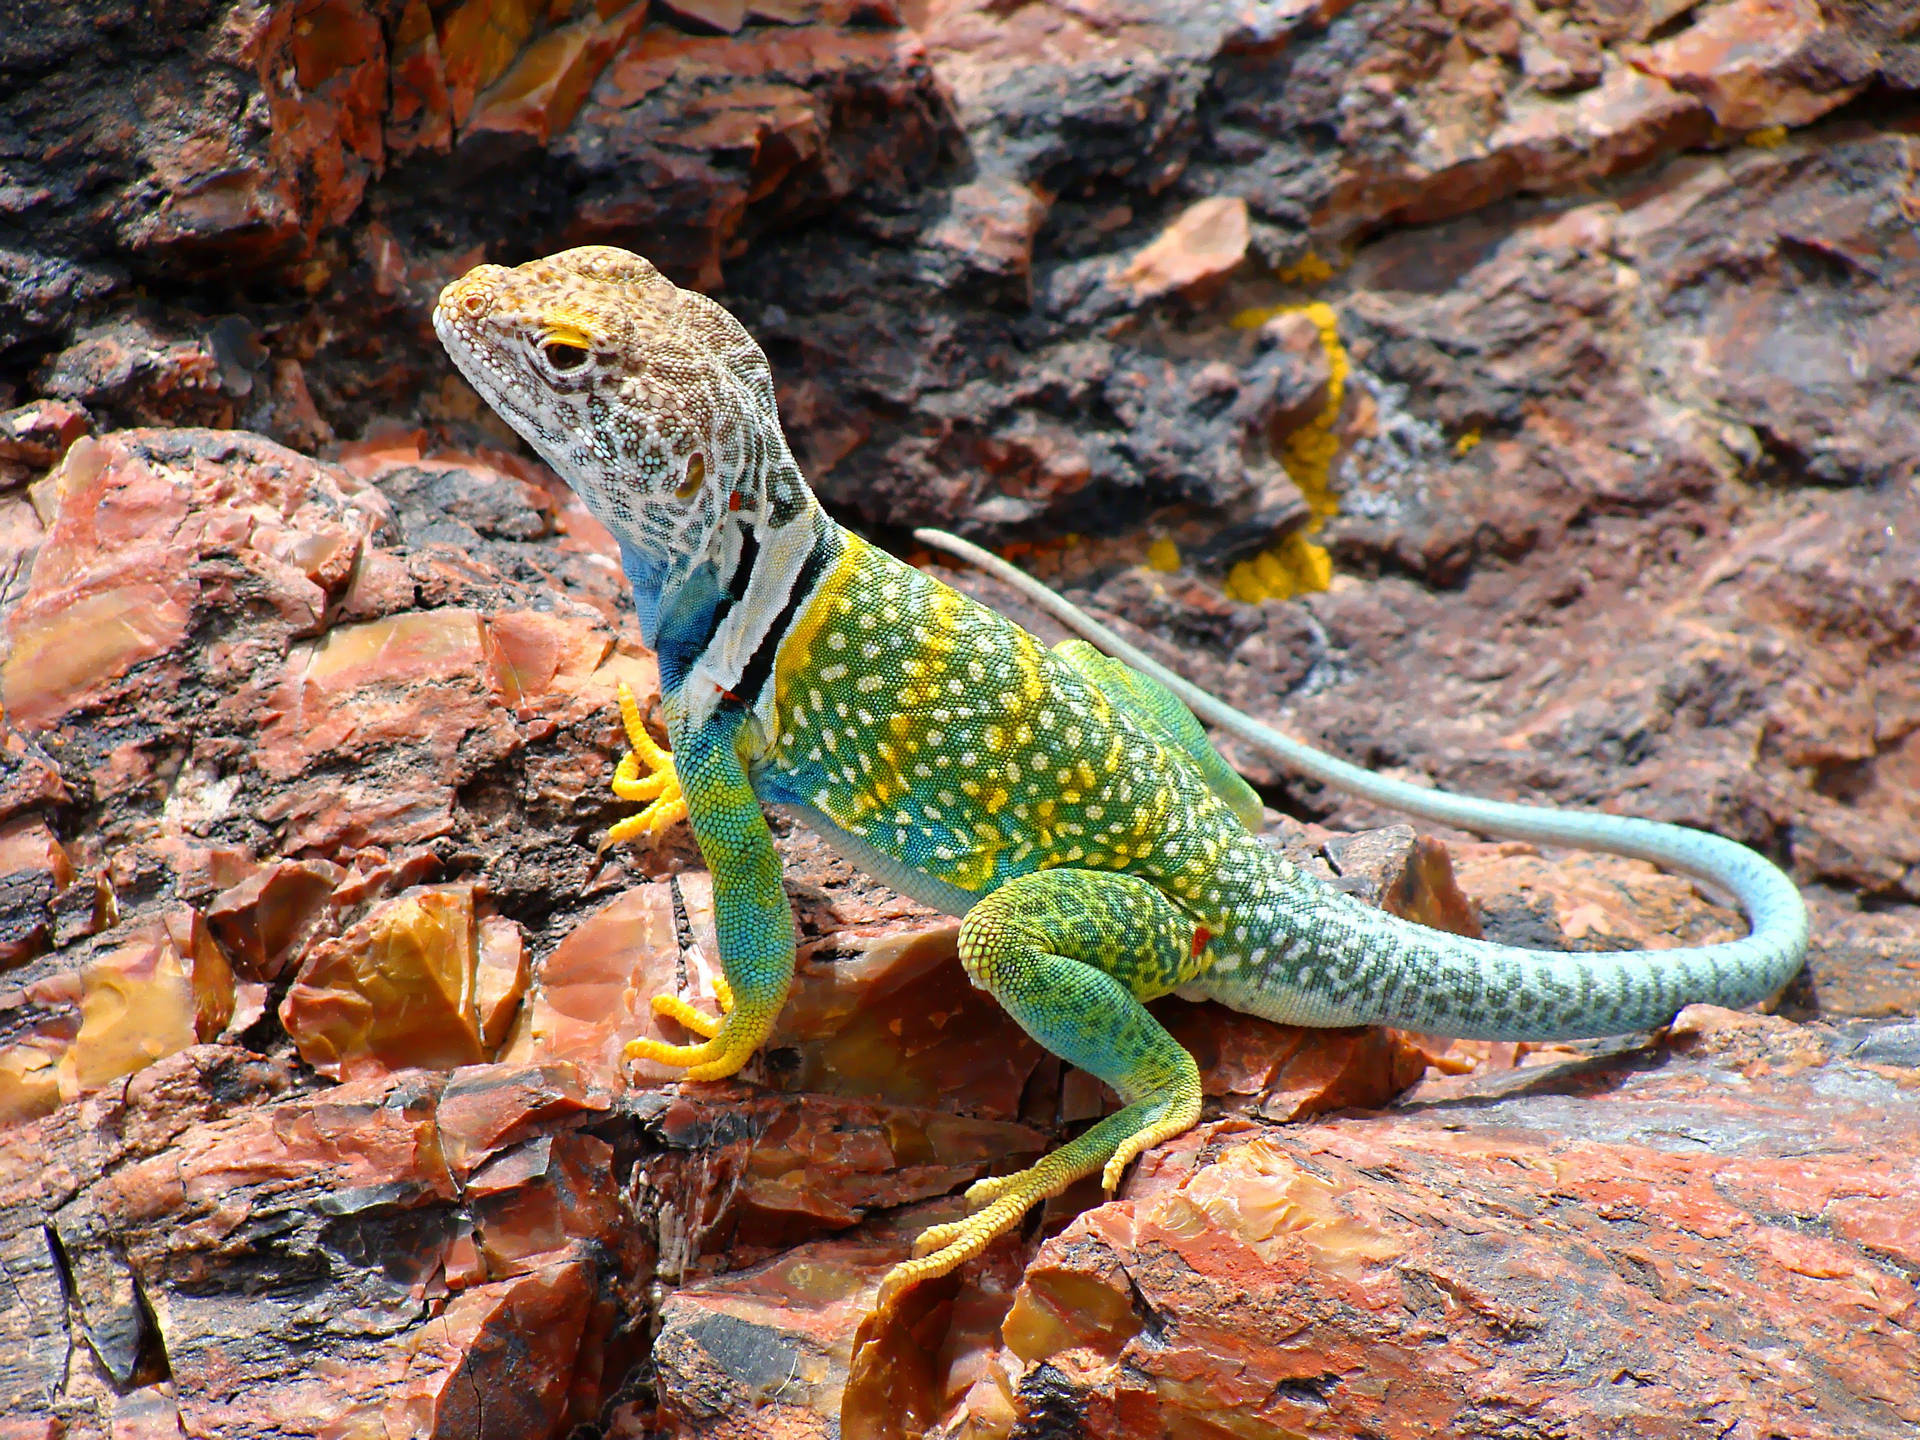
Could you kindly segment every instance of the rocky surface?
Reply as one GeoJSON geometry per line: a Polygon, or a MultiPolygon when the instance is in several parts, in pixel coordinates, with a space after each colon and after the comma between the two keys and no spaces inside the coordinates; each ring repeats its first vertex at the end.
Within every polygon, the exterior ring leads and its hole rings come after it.
{"type": "MultiPolygon", "coordinates": [[[[62,0],[0,35],[0,950],[0,1435],[777,1435],[1719,1433],[1896,1436],[1920,1425],[1913,1027],[1920,991],[1920,11],[1779,0],[1188,5],[771,0],[113,5],[62,0]],[[1163,1017],[1203,1061],[1210,1123],[1147,1157],[1112,1204],[1078,1190],[892,1317],[870,1315],[877,1279],[968,1180],[1044,1149],[1112,1101],[1036,1049],[961,976],[949,924],[855,876],[806,835],[780,836],[803,937],[798,984],[775,1041],[739,1080],[680,1089],[616,1063],[657,989],[710,997],[707,880],[683,831],[654,851],[604,850],[618,683],[657,690],[606,536],[452,376],[425,323],[432,294],[466,266],[598,239],[632,246],[733,305],[770,350],[795,445],[829,505],[885,542],[931,520],[987,537],[1239,704],[1373,766],[1477,791],[1702,823],[1766,849],[1810,888],[1816,941],[1776,1020],[1694,1013],[1662,1043],[1547,1049],[1296,1031],[1169,1001],[1163,1017]]],[[[1238,752],[1289,852],[1376,904],[1515,943],[1586,949],[1717,939],[1738,919],[1646,865],[1413,833],[1238,752]]]]}
{"type": "Polygon", "coordinates": [[[1007,1434],[1009,1419],[1072,1424],[1087,1436],[1179,1433],[1189,1425],[1227,1433],[1498,1434],[1522,1415],[1565,1436],[1677,1433],[1710,1426],[1732,1435],[1894,1435],[1920,1422],[1910,1381],[1916,1341],[1915,1074],[1920,1028],[1911,1022],[1817,1030],[1700,1007],[1682,1014],[1663,1062],[1632,1053],[1529,1066],[1493,1079],[1429,1081],[1385,1114],[1250,1133],[1225,1123],[1165,1145],[1120,1202],[1085,1213],[1039,1251],[1012,1297],[999,1337],[942,1433],[1007,1434]],[[1877,1177],[1857,1165],[1862,1148],[1884,1159],[1877,1177]]]}

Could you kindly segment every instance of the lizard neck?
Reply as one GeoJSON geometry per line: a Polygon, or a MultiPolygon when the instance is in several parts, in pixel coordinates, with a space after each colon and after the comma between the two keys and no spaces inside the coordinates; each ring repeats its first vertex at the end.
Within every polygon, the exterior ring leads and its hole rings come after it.
{"type": "Polygon", "coordinates": [[[787,507],[776,526],[768,508],[726,513],[698,557],[654,557],[617,531],[625,573],[632,584],[643,637],[659,659],[663,700],[697,723],[725,703],[756,711],[771,708],[772,694],[768,683],[781,640],[822,578],[832,570],[844,551],[847,536],[807,493],[804,504],[787,507]]]}

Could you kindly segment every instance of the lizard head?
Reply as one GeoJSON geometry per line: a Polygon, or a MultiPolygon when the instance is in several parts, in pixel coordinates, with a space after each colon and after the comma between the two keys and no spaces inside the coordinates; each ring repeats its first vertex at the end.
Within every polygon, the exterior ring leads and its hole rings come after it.
{"type": "Polygon", "coordinates": [[[619,539],[637,589],[670,587],[705,563],[723,587],[740,564],[743,534],[784,530],[814,506],[779,426],[771,373],[764,354],[739,321],[711,299],[673,284],[644,258],[617,248],[590,245],[512,267],[480,265],[444,288],[434,311],[435,330],[459,369],[487,402],[535,448],[619,539]]]}

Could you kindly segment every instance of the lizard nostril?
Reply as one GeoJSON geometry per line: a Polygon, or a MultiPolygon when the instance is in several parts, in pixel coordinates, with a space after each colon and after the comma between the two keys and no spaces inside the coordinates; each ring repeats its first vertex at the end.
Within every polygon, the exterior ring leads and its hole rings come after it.
{"type": "Polygon", "coordinates": [[[488,305],[488,298],[483,291],[470,291],[461,297],[458,303],[462,311],[470,317],[477,317],[484,313],[488,305]]]}

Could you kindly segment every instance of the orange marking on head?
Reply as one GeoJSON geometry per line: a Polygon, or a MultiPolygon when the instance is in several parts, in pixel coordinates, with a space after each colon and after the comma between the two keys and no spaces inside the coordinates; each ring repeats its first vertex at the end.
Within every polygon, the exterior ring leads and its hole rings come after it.
{"type": "Polygon", "coordinates": [[[1194,958],[1198,958],[1212,937],[1211,932],[1204,926],[1196,927],[1193,935],[1191,953],[1194,958]]]}

